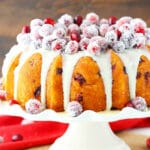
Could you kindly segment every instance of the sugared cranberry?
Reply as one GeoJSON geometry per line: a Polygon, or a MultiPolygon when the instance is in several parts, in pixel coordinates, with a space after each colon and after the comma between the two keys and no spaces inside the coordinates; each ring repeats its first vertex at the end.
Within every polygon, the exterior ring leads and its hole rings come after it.
{"type": "Polygon", "coordinates": [[[0,100],[5,100],[6,98],[6,91],[2,90],[0,90],[0,100]]]}
{"type": "Polygon", "coordinates": [[[83,20],[83,17],[81,16],[76,16],[74,19],[74,23],[75,23],[79,26],[80,26],[83,20]]]}
{"type": "Polygon", "coordinates": [[[108,21],[110,25],[115,24],[117,20],[117,18],[113,16],[109,17],[108,21]]]}
{"type": "Polygon", "coordinates": [[[80,40],[81,38],[79,33],[78,32],[76,33],[72,33],[70,34],[71,40],[73,40],[79,42],[80,42],[80,40]]]}
{"type": "Polygon", "coordinates": [[[72,101],[71,103],[70,101],[67,107],[67,112],[70,116],[75,117],[79,116],[82,112],[83,110],[82,105],[77,101],[72,101]]]}
{"type": "Polygon", "coordinates": [[[149,149],[150,147],[150,137],[146,139],[146,144],[149,149]]]}
{"type": "Polygon", "coordinates": [[[54,25],[55,23],[55,21],[51,18],[46,18],[45,20],[44,18],[44,23],[47,24],[49,24],[54,25]]]}
{"type": "Polygon", "coordinates": [[[22,28],[22,32],[23,34],[28,33],[30,33],[30,26],[23,26],[22,28]]]}
{"type": "Polygon", "coordinates": [[[12,137],[12,141],[14,142],[23,140],[23,136],[20,134],[14,134],[12,137]]]}
{"type": "Polygon", "coordinates": [[[9,105],[19,104],[18,103],[18,101],[13,99],[11,101],[10,99],[9,105]]]}
{"type": "Polygon", "coordinates": [[[145,33],[145,32],[144,28],[140,27],[136,27],[138,28],[135,28],[135,32],[138,33],[146,34],[145,33]]]}

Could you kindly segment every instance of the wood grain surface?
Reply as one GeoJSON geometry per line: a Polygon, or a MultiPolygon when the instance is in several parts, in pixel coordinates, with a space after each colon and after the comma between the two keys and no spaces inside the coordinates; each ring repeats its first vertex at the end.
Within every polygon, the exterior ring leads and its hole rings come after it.
{"type": "MultiPolygon", "coordinates": [[[[43,19],[49,17],[51,17],[55,19],[62,15],[64,13],[68,13],[74,16],[80,14],[84,16],[86,13],[91,12],[95,12],[101,16],[99,17],[104,17],[115,16],[119,18],[119,17],[128,15],[131,16],[135,17],[139,17],[143,18],[150,26],[150,19],[149,15],[150,5],[150,0],[1,0],[0,3],[0,71],[1,69],[2,63],[5,55],[12,45],[16,43],[16,36],[20,31],[23,25],[25,25],[29,23],[31,19],[35,18],[39,18],[43,19]]],[[[0,72],[0,77],[1,75],[1,70],[0,72]]]]}

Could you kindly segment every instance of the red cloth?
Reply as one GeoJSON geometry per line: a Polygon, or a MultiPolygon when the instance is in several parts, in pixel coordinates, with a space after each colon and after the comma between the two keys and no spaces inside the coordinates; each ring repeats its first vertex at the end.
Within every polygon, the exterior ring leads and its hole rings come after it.
{"type": "MultiPolygon", "coordinates": [[[[0,136],[4,137],[4,142],[2,143],[0,143],[0,150],[9,150],[7,149],[16,150],[22,150],[26,148],[47,144],[51,144],[52,143],[65,132],[69,124],[51,121],[39,121],[29,122],[28,124],[24,124],[23,126],[22,122],[24,119],[24,118],[12,116],[0,116],[0,136]],[[19,134],[23,136],[23,140],[13,142],[12,140],[12,136],[15,134],[19,134]]],[[[130,128],[145,127],[150,127],[150,118],[137,118],[135,119],[127,119],[110,122],[110,126],[114,132],[115,132],[128,129],[130,128]]]]}

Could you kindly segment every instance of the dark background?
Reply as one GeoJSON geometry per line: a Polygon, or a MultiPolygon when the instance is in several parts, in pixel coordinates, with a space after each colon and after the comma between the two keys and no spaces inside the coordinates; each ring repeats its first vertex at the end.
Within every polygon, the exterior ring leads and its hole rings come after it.
{"type": "MultiPolygon", "coordinates": [[[[21,30],[22,26],[27,24],[34,18],[39,18],[43,19],[49,17],[56,19],[65,13],[68,13],[74,16],[77,15],[81,15],[85,16],[88,12],[95,12],[101,17],[99,18],[113,16],[119,17],[123,16],[127,16],[138,17],[143,18],[150,26],[150,0],[0,0],[0,71],[1,69],[2,63],[5,55],[13,44],[15,44],[16,40],[16,36],[21,30]]],[[[0,72],[0,77],[1,75],[1,70],[0,72]]]]}

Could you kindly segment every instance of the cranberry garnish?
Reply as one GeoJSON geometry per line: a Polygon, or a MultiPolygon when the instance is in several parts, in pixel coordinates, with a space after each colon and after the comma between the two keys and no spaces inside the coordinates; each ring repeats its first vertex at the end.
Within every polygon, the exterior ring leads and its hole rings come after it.
{"type": "Polygon", "coordinates": [[[49,24],[54,25],[55,23],[55,21],[51,18],[46,18],[45,20],[44,18],[44,23],[47,24],[49,24]]]}
{"type": "Polygon", "coordinates": [[[135,32],[138,33],[140,33],[145,34],[145,30],[143,28],[139,27],[137,27],[136,29],[135,27],[135,32]]]}
{"type": "Polygon", "coordinates": [[[150,137],[146,139],[146,144],[149,149],[150,147],[150,137]]]}
{"type": "Polygon", "coordinates": [[[121,36],[121,31],[117,30],[116,31],[118,39],[119,40],[121,36]]]}
{"type": "Polygon", "coordinates": [[[80,40],[81,38],[79,33],[77,31],[76,33],[72,33],[70,34],[71,40],[78,41],[76,42],[80,42],[80,40]]]}
{"type": "Polygon", "coordinates": [[[117,18],[113,16],[109,17],[108,21],[110,25],[115,24],[117,20],[117,18]]]}
{"type": "Polygon", "coordinates": [[[30,33],[30,26],[23,26],[22,28],[22,32],[23,34],[28,33],[30,33]]]}
{"type": "Polygon", "coordinates": [[[83,20],[83,17],[81,16],[76,16],[74,19],[74,23],[75,23],[79,26],[80,26],[83,20]]]}
{"type": "Polygon", "coordinates": [[[132,102],[130,100],[126,105],[126,107],[130,107],[134,108],[134,106],[132,102]]]}
{"type": "Polygon", "coordinates": [[[6,91],[2,90],[0,90],[0,100],[5,100],[6,98],[6,91]]]}
{"type": "Polygon", "coordinates": [[[13,99],[11,101],[10,99],[9,105],[19,104],[18,103],[18,101],[13,99]]]}
{"type": "Polygon", "coordinates": [[[23,136],[20,134],[14,134],[12,137],[12,141],[15,141],[13,142],[18,141],[19,141],[23,140],[23,136]]]}

